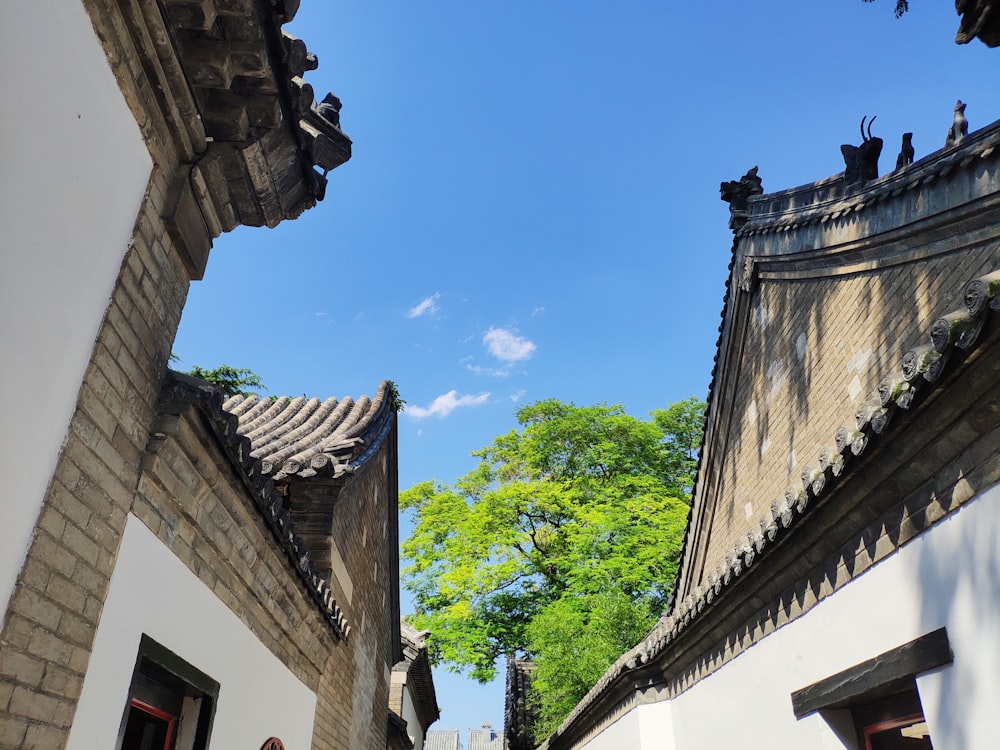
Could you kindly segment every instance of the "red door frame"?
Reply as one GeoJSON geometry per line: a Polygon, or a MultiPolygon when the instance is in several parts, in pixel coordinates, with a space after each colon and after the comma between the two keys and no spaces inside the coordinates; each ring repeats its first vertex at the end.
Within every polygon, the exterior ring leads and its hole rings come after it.
{"type": "Polygon", "coordinates": [[[910,716],[892,719],[864,726],[862,730],[865,745],[864,750],[872,750],[871,741],[872,735],[895,728],[917,723],[925,720],[923,714],[919,713],[910,716]]]}
{"type": "Polygon", "coordinates": [[[178,717],[143,701],[136,698],[132,698],[130,706],[163,721],[167,722],[167,730],[163,750],[171,750],[178,717]]]}

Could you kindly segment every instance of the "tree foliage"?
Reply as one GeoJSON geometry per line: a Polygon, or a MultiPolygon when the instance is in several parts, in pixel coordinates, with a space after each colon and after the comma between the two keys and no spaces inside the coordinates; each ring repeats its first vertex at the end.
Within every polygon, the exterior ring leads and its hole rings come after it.
{"type": "Polygon", "coordinates": [[[516,413],[520,428],[500,436],[476,453],[480,463],[451,486],[432,481],[421,482],[400,495],[401,506],[412,514],[415,528],[403,544],[403,579],[416,604],[415,626],[433,630],[429,643],[433,659],[458,671],[470,670],[472,677],[486,682],[494,677],[498,657],[513,653],[535,659],[538,666],[535,679],[544,727],[555,726],[618,655],[642,638],[667,603],[676,570],[702,428],[703,404],[693,398],[654,412],[648,422],[628,416],[620,406],[595,405],[584,408],[550,399],[523,407],[516,413]]]}
{"type": "Polygon", "coordinates": [[[250,369],[238,368],[223,364],[212,369],[206,369],[196,365],[189,370],[186,374],[203,380],[222,389],[227,397],[238,395],[259,395],[252,389],[264,389],[265,387],[260,377],[250,369]]]}
{"type": "MultiPolygon", "coordinates": [[[[899,18],[905,13],[909,10],[909,5],[908,0],[896,0],[894,11],[895,16],[899,18]]],[[[876,0],[863,0],[863,2],[873,2],[876,0]]]]}

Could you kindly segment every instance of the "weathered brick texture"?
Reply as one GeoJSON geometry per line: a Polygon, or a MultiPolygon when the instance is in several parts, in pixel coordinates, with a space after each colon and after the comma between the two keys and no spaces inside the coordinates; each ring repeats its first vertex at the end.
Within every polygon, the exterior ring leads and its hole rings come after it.
{"type": "Polygon", "coordinates": [[[344,743],[328,745],[380,750],[385,747],[386,712],[388,707],[389,667],[399,658],[398,615],[395,597],[398,585],[394,570],[397,565],[395,533],[396,503],[390,488],[395,486],[395,436],[393,432],[381,453],[368,460],[363,471],[356,475],[333,496],[323,487],[310,487],[304,482],[293,482],[289,492],[293,515],[297,505],[330,505],[330,542],[336,549],[352,585],[350,597],[336,574],[331,576],[331,585],[352,629],[342,659],[329,659],[320,686],[313,747],[325,747],[334,739],[344,743]]]}
{"type": "Polygon", "coordinates": [[[81,386],[79,401],[40,516],[36,533],[10,604],[0,644],[0,681],[14,689],[7,696],[0,690],[0,745],[11,747],[61,747],[65,741],[82,684],[120,538],[139,477],[139,462],[153,416],[157,387],[177,327],[188,284],[186,274],[159,239],[163,231],[142,233],[141,228],[155,226],[161,208],[151,198],[146,201],[81,386]],[[151,293],[158,295],[158,304],[134,303],[151,293]]]}
{"type": "MultiPolygon", "coordinates": [[[[303,681],[316,687],[327,666],[330,633],[304,595],[286,585],[283,562],[274,560],[261,525],[248,521],[245,500],[218,477],[231,471],[220,467],[207,479],[185,451],[195,437],[189,433],[172,448],[170,463],[157,453],[140,480],[140,465],[154,419],[156,401],[192,274],[198,272],[213,236],[238,224],[219,164],[196,166],[211,145],[192,94],[173,55],[160,4],[129,0],[82,0],[124,97],[139,127],[154,165],[123,261],[83,379],[68,433],[45,497],[35,534],[0,631],[0,747],[60,748],[67,740],[128,512],[133,512],[176,551],[303,681]],[[221,187],[193,201],[197,247],[190,245],[191,232],[173,202],[179,190],[189,197],[208,183],[221,187]],[[202,498],[199,506],[170,504],[167,498],[202,498]],[[222,489],[210,497],[199,484],[209,481],[222,489]],[[196,488],[191,497],[167,489],[196,488]]],[[[256,203],[244,208],[255,224],[273,225],[315,203],[314,182],[323,179],[309,169],[294,133],[277,117],[268,136],[272,148],[289,152],[278,206],[262,217],[256,203]]],[[[246,31],[245,9],[228,4],[232,30],[246,31]]],[[[283,111],[275,94],[266,94],[275,113],[283,111]]]]}
{"type": "Polygon", "coordinates": [[[735,402],[740,405],[727,435],[710,545],[707,560],[718,561],[768,512],[773,501],[781,497],[789,484],[801,484],[801,470],[817,461],[820,451],[829,445],[836,430],[873,391],[882,377],[898,369],[904,353],[915,344],[929,341],[928,332],[935,317],[962,306],[961,296],[966,282],[1000,266],[996,245],[990,243],[890,268],[814,279],[763,281],[753,303],[747,328],[753,346],[744,350],[735,402]]]}

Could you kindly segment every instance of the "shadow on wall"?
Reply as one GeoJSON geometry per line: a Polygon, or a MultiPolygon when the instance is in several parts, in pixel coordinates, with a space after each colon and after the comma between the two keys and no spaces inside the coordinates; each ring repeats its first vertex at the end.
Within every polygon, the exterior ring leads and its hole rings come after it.
{"type": "Polygon", "coordinates": [[[921,595],[921,628],[925,633],[945,624],[955,655],[955,664],[936,673],[936,691],[920,688],[925,714],[937,717],[934,732],[934,745],[946,748],[986,747],[982,742],[995,741],[995,733],[987,728],[986,714],[998,705],[996,676],[1000,671],[1000,544],[1000,485],[996,485],[941,523],[940,533],[934,533],[920,549],[914,584],[921,595]]]}
{"type": "Polygon", "coordinates": [[[881,378],[900,372],[903,355],[913,346],[930,342],[929,330],[936,317],[962,307],[965,283],[1000,266],[1000,249],[987,246],[965,251],[960,264],[952,253],[865,272],[792,281],[768,281],[753,291],[748,310],[748,344],[739,362],[729,363],[740,376],[741,386],[727,436],[725,479],[720,496],[721,527],[735,530],[724,544],[731,545],[746,526],[743,505],[748,499],[757,504],[775,499],[785,488],[774,485],[774,477],[787,476],[787,484],[798,486],[803,470],[818,463],[820,451],[832,443],[837,428],[853,421],[854,410],[873,394],[881,378]],[[745,476],[748,461],[739,456],[749,456],[756,465],[757,479],[745,476]],[[748,497],[755,487],[775,497],[748,497]]]}
{"type": "MultiPolygon", "coordinates": [[[[753,337],[735,365],[743,385],[729,429],[726,450],[732,456],[752,456],[760,479],[787,475],[788,483],[795,484],[804,467],[817,463],[820,451],[831,442],[839,424],[809,426],[815,411],[817,419],[833,400],[839,412],[852,413],[854,406],[845,387],[854,373],[830,371],[830,360],[824,361],[823,353],[855,350],[871,344],[865,325],[845,326],[845,318],[856,321],[913,319],[913,314],[893,302],[881,276],[868,272],[869,279],[853,297],[843,293],[845,283],[857,285],[862,274],[789,281],[769,281],[755,289],[747,314],[748,335],[753,337]],[[850,296],[849,307],[841,300],[850,296]]],[[[734,458],[729,460],[726,480],[732,500],[727,521],[740,528],[744,507],[732,488],[750,489],[754,482],[740,472],[747,466],[734,458]]],[[[900,359],[908,346],[899,341],[893,354],[900,359]]],[[[784,485],[766,488],[776,496],[784,490],[784,485]]],[[[875,382],[863,386],[874,390],[875,382]]]]}

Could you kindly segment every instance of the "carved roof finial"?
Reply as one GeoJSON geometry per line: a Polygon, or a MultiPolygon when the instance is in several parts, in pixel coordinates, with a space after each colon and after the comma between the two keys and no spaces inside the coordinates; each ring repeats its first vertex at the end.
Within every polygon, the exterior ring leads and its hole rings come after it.
{"type": "Polygon", "coordinates": [[[753,166],[739,181],[728,181],[720,183],[720,198],[730,204],[731,218],[729,224],[730,229],[734,231],[747,222],[749,215],[748,201],[751,196],[763,194],[762,181],[758,174],[758,166],[753,166]]]}

